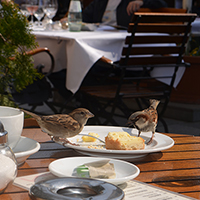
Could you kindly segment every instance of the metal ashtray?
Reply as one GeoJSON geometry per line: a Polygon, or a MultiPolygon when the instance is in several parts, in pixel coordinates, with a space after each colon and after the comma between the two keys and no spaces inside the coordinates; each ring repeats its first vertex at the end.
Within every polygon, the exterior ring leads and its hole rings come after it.
{"type": "Polygon", "coordinates": [[[79,178],[73,177],[75,178],[66,177],[68,178],[57,178],[49,180],[44,181],[37,183],[30,188],[29,194],[31,198],[31,199],[38,200],[42,200],[46,199],[51,200],[78,200],[82,199],[87,200],[97,200],[102,199],[122,200],[124,197],[124,192],[118,187],[112,184],[102,181],[94,179],[83,178],[79,178]]]}

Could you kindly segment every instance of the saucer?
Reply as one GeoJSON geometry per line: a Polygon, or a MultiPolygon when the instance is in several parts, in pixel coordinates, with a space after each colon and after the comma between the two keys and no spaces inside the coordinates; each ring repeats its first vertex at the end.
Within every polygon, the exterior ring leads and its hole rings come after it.
{"type": "Polygon", "coordinates": [[[17,160],[18,166],[23,164],[29,156],[37,152],[40,148],[40,144],[34,140],[32,139],[21,136],[19,141],[15,147],[14,146],[13,151],[15,155],[17,160]]]}
{"type": "MultiPolygon", "coordinates": [[[[61,177],[74,177],[77,176],[73,174],[75,168],[86,163],[99,161],[101,160],[105,160],[105,158],[103,157],[71,157],[67,158],[64,158],[58,159],[50,163],[49,168],[50,172],[56,176],[61,177]]],[[[124,183],[135,178],[139,175],[140,171],[138,167],[135,165],[125,161],[114,159],[109,158],[111,164],[112,162],[115,168],[116,178],[110,179],[99,179],[99,180],[111,183],[117,185],[124,183]]]]}

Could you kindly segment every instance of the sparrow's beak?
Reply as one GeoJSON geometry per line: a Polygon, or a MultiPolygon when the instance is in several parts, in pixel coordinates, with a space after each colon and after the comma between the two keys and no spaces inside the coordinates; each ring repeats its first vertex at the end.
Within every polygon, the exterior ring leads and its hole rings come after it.
{"type": "Polygon", "coordinates": [[[130,118],[129,118],[126,124],[127,126],[131,128],[135,127],[135,122],[138,121],[130,118]]]}
{"type": "Polygon", "coordinates": [[[87,115],[88,119],[89,118],[95,117],[93,116],[95,115],[90,112],[88,112],[87,115]]]}

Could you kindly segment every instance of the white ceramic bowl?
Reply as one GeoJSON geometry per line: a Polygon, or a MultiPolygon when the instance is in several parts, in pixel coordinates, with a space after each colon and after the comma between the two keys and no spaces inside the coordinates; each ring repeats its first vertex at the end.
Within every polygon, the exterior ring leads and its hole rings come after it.
{"type": "Polygon", "coordinates": [[[24,121],[24,112],[19,109],[10,107],[2,106],[0,106],[0,120],[2,123],[4,127],[4,128],[8,133],[8,144],[12,149],[15,147],[19,140],[22,132],[24,121]]]}
{"type": "Polygon", "coordinates": [[[21,136],[19,141],[15,147],[14,149],[13,147],[13,151],[17,160],[18,166],[21,166],[26,160],[29,156],[37,152],[40,148],[40,144],[36,141],[29,138],[28,138],[21,136]]]}

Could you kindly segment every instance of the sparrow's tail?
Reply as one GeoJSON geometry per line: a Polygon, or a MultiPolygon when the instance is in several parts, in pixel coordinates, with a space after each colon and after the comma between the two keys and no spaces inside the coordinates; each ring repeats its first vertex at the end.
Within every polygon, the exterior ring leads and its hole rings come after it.
{"type": "Polygon", "coordinates": [[[22,109],[21,110],[29,115],[30,115],[37,120],[38,120],[42,118],[38,115],[29,111],[22,109]]]}

